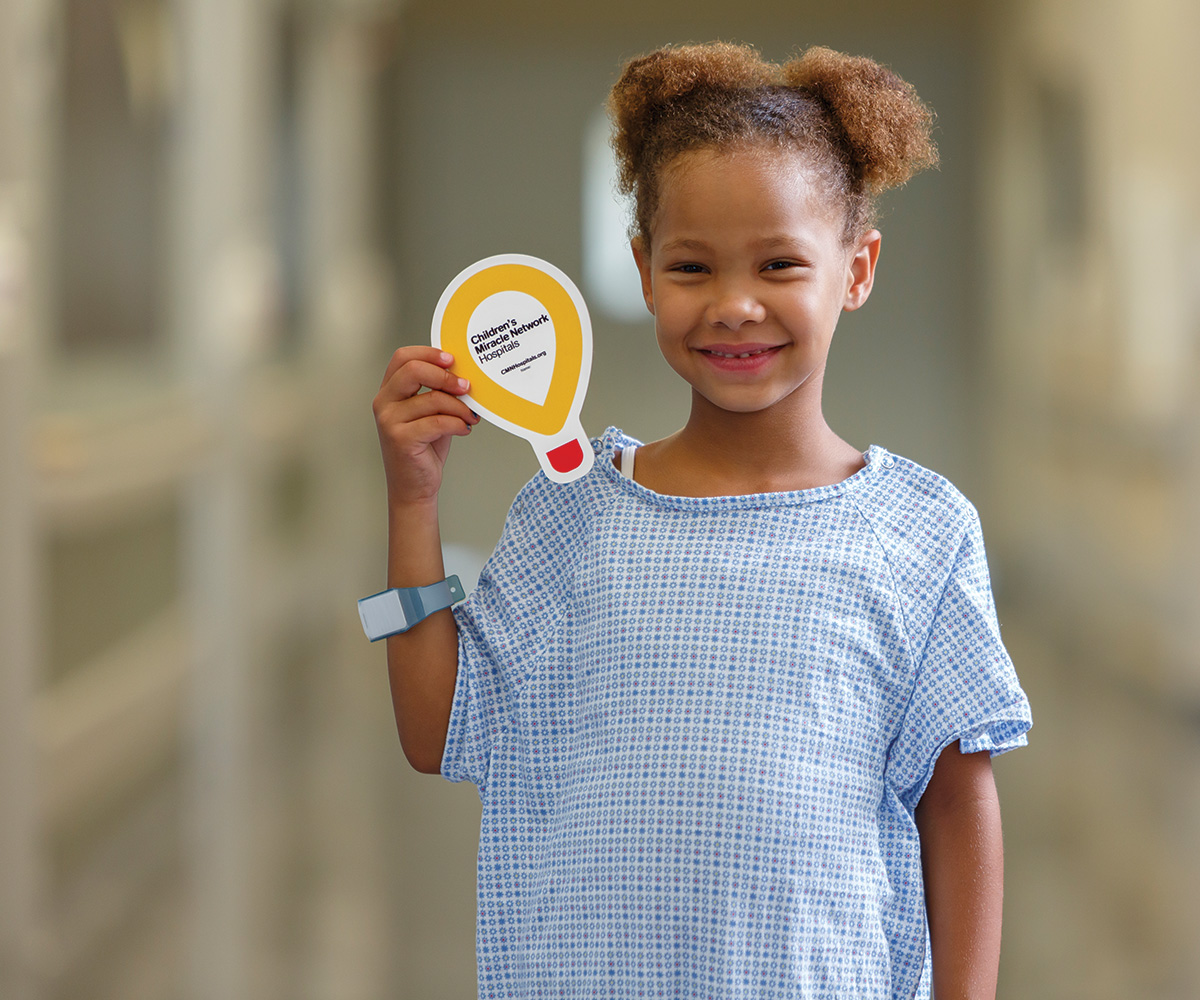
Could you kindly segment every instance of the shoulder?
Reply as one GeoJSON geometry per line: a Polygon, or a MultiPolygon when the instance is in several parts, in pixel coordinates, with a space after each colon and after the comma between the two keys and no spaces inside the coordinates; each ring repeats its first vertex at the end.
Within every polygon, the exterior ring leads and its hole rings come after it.
{"type": "Polygon", "coordinates": [[[976,508],[950,480],[908,458],[884,452],[878,464],[878,474],[871,479],[867,488],[859,492],[859,505],[872,521],[887,527],[890,533],[903,537],[916,534],[926,539],[940,537],[957,542],[979,520],[976,508]]]}
{"type": "Polygon", "coordinates": [[[613,455],[624,447],[640,443],[616,428],[610,427],[599,437],[592,439],[592,446],[596,456],[595,462],[587,474],[569,483],[555,483],[539,471],[519,491],[509,512],[506,530],[521,525],[553,536],[565,531],[577,530],[609,509],[620,491],[617,472],[612,464],[613,455]]]}
{"type": "Polygon", "coordinates": [[[865,489],[856,491],[855,502],[890,565],[897,587],[908,596],[908,602],[915,609],[940,592],[948,582],[964,550],[983,550],[976,508],[947,478],[909,459],[884,452],[865,489]]]}
{"type": "Polygon", "coordinates": [[[978,516],[974,505],[945,477],[907,458],[885,454],[877,475],[872,476],[867,487],[856,492],[856,505],[869,525],[889,567],[912,636],[927,634],[946,590],[956,578],[974,574],[984,581],[987,573],[978,516]]]}

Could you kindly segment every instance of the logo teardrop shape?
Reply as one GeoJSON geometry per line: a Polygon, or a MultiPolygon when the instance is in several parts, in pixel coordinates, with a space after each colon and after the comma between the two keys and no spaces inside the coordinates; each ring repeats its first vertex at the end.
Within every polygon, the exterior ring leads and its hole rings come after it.
{"type": "Polygon", "coordinates": [[[566,482],[591,468],[592,451],[578,419],[590,374],[592,350],[590,319],[583,298],[571,280],[555,266],[532,256],[510,254],[487,258],[462,271],[443,292],[433,318],[432,344],[454,355],[453,372],[469,380],[472,388],[462,400],[491,422],[530,441],[546,474],[557,481],[566,482]],[[564,447],[575,440],[579,448],[564,447]]]}

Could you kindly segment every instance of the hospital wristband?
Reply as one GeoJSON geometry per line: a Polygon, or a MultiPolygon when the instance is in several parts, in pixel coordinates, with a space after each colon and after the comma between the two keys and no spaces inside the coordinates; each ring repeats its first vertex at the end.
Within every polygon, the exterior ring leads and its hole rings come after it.
{"type": "Polygon", "coordinates": [[[466,595],[457,575],[453,575],[437,583],[422,587],[394,588],[360,599],[357,604],[365,635],[373,642],[392,635],[404,633],[432,614],[464,599],[466,595]]]}

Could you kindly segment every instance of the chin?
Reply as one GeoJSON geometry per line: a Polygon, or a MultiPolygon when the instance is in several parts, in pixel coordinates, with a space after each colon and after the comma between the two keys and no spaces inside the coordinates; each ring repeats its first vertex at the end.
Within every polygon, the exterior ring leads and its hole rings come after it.
{"type": "Polygon", "coordinates": [[[719,397],[706,397],[710,404],[726,412],[742,414],[753,414],[769,410],[783,400],[773,398],[757,400],[739,399],[723,399],[719,397]]]}

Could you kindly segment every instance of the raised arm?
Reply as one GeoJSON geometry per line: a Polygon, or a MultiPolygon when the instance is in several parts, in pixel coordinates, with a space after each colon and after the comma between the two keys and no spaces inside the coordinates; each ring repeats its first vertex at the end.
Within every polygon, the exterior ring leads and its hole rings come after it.
{"type": "Polygon", "coordinates": [[[956,742],[941,753],[931,780],[916,809],[915,816],[920,835],[932,953],[933,991],[936,1000],[995,1000],[1000,949],[1003,885],[1003,853],[999,807],[989,753],[962,754],[956,742]]]}
{"type": "MultiPolygon", "coordinates": [[[[437,507],[443,469],[452,437],[467,435],[478,419],[458,397],[470,387],[447,370],[453,358],[433,347],[414,346],[398,349],[393,355],[373,405],[387,483],[388,513],[388,587],[428,586],[445,578],[437,507]]],[[[440,770],[457,672],[457,628],[448,608],[434,614],[404,634],[386,638],[389,679],[398,733],[407,760],[418,771],[435,774],[440,770]]]]}

